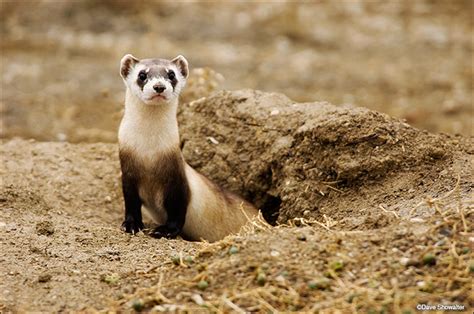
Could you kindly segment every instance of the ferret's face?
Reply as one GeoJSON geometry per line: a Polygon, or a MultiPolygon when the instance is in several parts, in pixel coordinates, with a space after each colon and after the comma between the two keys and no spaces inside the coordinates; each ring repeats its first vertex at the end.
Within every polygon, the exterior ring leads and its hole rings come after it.
{"type": "Polygon", "coordinates": [[[189,70],[187,61],[183,56],[179,56],[172,60],[158,59],[148,59],[140,60],[128,54],[122,58],[120,72],[123,79],[128,89],[139,99],[144,103],[148,105],[157,105],[169,103],[174,103],[178,98],[180,93],[186,82],[189,70]]]}

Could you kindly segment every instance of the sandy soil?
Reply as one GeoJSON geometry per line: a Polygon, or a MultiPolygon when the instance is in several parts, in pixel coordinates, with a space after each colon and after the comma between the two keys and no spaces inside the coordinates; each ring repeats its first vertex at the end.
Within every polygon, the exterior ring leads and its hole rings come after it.
{"type": "Polygon", "coordinates": [[[317,5],[306,3],[220,3],[188,4],[150,0],[20,1],[0,0],[0,139],[0,312],[45,311],[177,311],[229,313],[293,311],[316,312],[417,313],[416,304],[459,304],[470,314],[474,305],[472,294],[473,257],[472,148],[472,1],[319,1],[317,5]],[[115,133],[123,106],[123,85],[118,74],[119,59],[129,51],[139,57],[186,55],[193,69],[179,109],[179,119],[184,156],[191,165],[221,185],[240,194],[258,206],[269,224],[259,219],[241,233],[214,244],[154,239],[143,232],[133,237],[119,230],[123,214],[115,133]]]}
{"type": "Polygon", "coordinates": [[[339,107],[324,103],[294,103],[283,95],[244,90],[231,93],[222,92],[182,107],[180,117],[185,156],[190,163],[214,180],[242,194],[260,206],[270,221],[279,221],[279,228],[258,222],[243,234],[229,237],[215,244],[196,243],[179,240],[156,240],[142,233],[134,237],[120,231],[122,209],[116,144],[76,144],[12,140],[2,143],[2,187],[0,199],[1,268],[7,273],[0,285],[2,310],[52,311],[88,309],[129,309],[167,311],[179,309],[228,311],[309,310],[382,311],[414,310],[417,303],[458,303],[468,307],[474,305],[470,291],[472,272],[472,187],[470,159],[473,144],[466,138],[429,134],[388,116],[361,108],[339,107]],[[200,119],[208,119],[207,127],[200,119]]]}

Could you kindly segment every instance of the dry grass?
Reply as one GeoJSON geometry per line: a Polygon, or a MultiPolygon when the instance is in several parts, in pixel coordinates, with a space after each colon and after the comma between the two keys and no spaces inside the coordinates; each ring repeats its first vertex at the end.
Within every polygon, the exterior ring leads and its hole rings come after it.
{"type": "Polygon", "coordinates": [[[403,217],[380,206],[384,214],[394,216],[397,223],[382,230],[356,231],[335,230],[336,222],[327,217],[325,221],[306,220],[301,218],[293,219],[286,226],[269,227],[260,216],[254,220],[238,235],[228,237],[216,243],[203,243],[200,251],[192,260],[181,257],[176,265],[163,268],[148,275],[159,278],[158,285],[141,289],[112,302],[108,310],[122,310],[130,307],[141,310],[192,312],[202,310],[220,313],[270,312],[293,311],[331,313],[337,309],[343,312],[371,312],[416,313],[416,304],[463,304],[468,310],[473,304],[471,289],[473,267],[471,246],[474,236],[471,223],[474,210],[471,202],[461,202],[458,183],[455,188],[440,198],[430,199],[424,203],[436,211],[426,220],[403,217]],[[208,284],[204,289],[200,284],[204,281],[208,284]]]}

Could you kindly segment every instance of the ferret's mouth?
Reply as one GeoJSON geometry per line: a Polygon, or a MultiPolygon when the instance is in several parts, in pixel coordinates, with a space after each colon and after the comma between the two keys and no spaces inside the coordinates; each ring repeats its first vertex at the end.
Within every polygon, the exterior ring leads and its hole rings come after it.
{"type": "Polygon", "coordinates": [[[164,96],[159,94],[157,95],[155,95],[150,98],[150,100],[155,100],[160,99],[164,100],[168,99],[164,96]]]}

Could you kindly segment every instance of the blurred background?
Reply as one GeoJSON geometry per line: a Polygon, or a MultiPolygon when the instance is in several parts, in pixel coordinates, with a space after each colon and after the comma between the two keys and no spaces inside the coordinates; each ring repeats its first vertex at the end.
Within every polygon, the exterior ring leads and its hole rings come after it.
{"type": "Polygon", "coordinates": [[[336,105],[346,103],[367,107],[404,119],[412,125],[431,131],[472,136],[473,41],[473,0],[401,0],[367,1],[348,0],[299,2],[241,2],[232,4],[221,1],[199,3],[167,2],[148,0],[123,1],[119,0],[50,1],[0,0],[1,93],[0,102],[1,125],[0,138],[9,138],[17,136],[43,140],[81,142],[114,142],[123,104],[124,87],[118,71],[120,58],[127,52],[140,58],[153,57],[172,58],[179,54],[186,56],[193,70],[182,101],[190,101],[220,89],[238,89],[249,88],[283,93],[296,101],[328,101],[336,105]]]}

